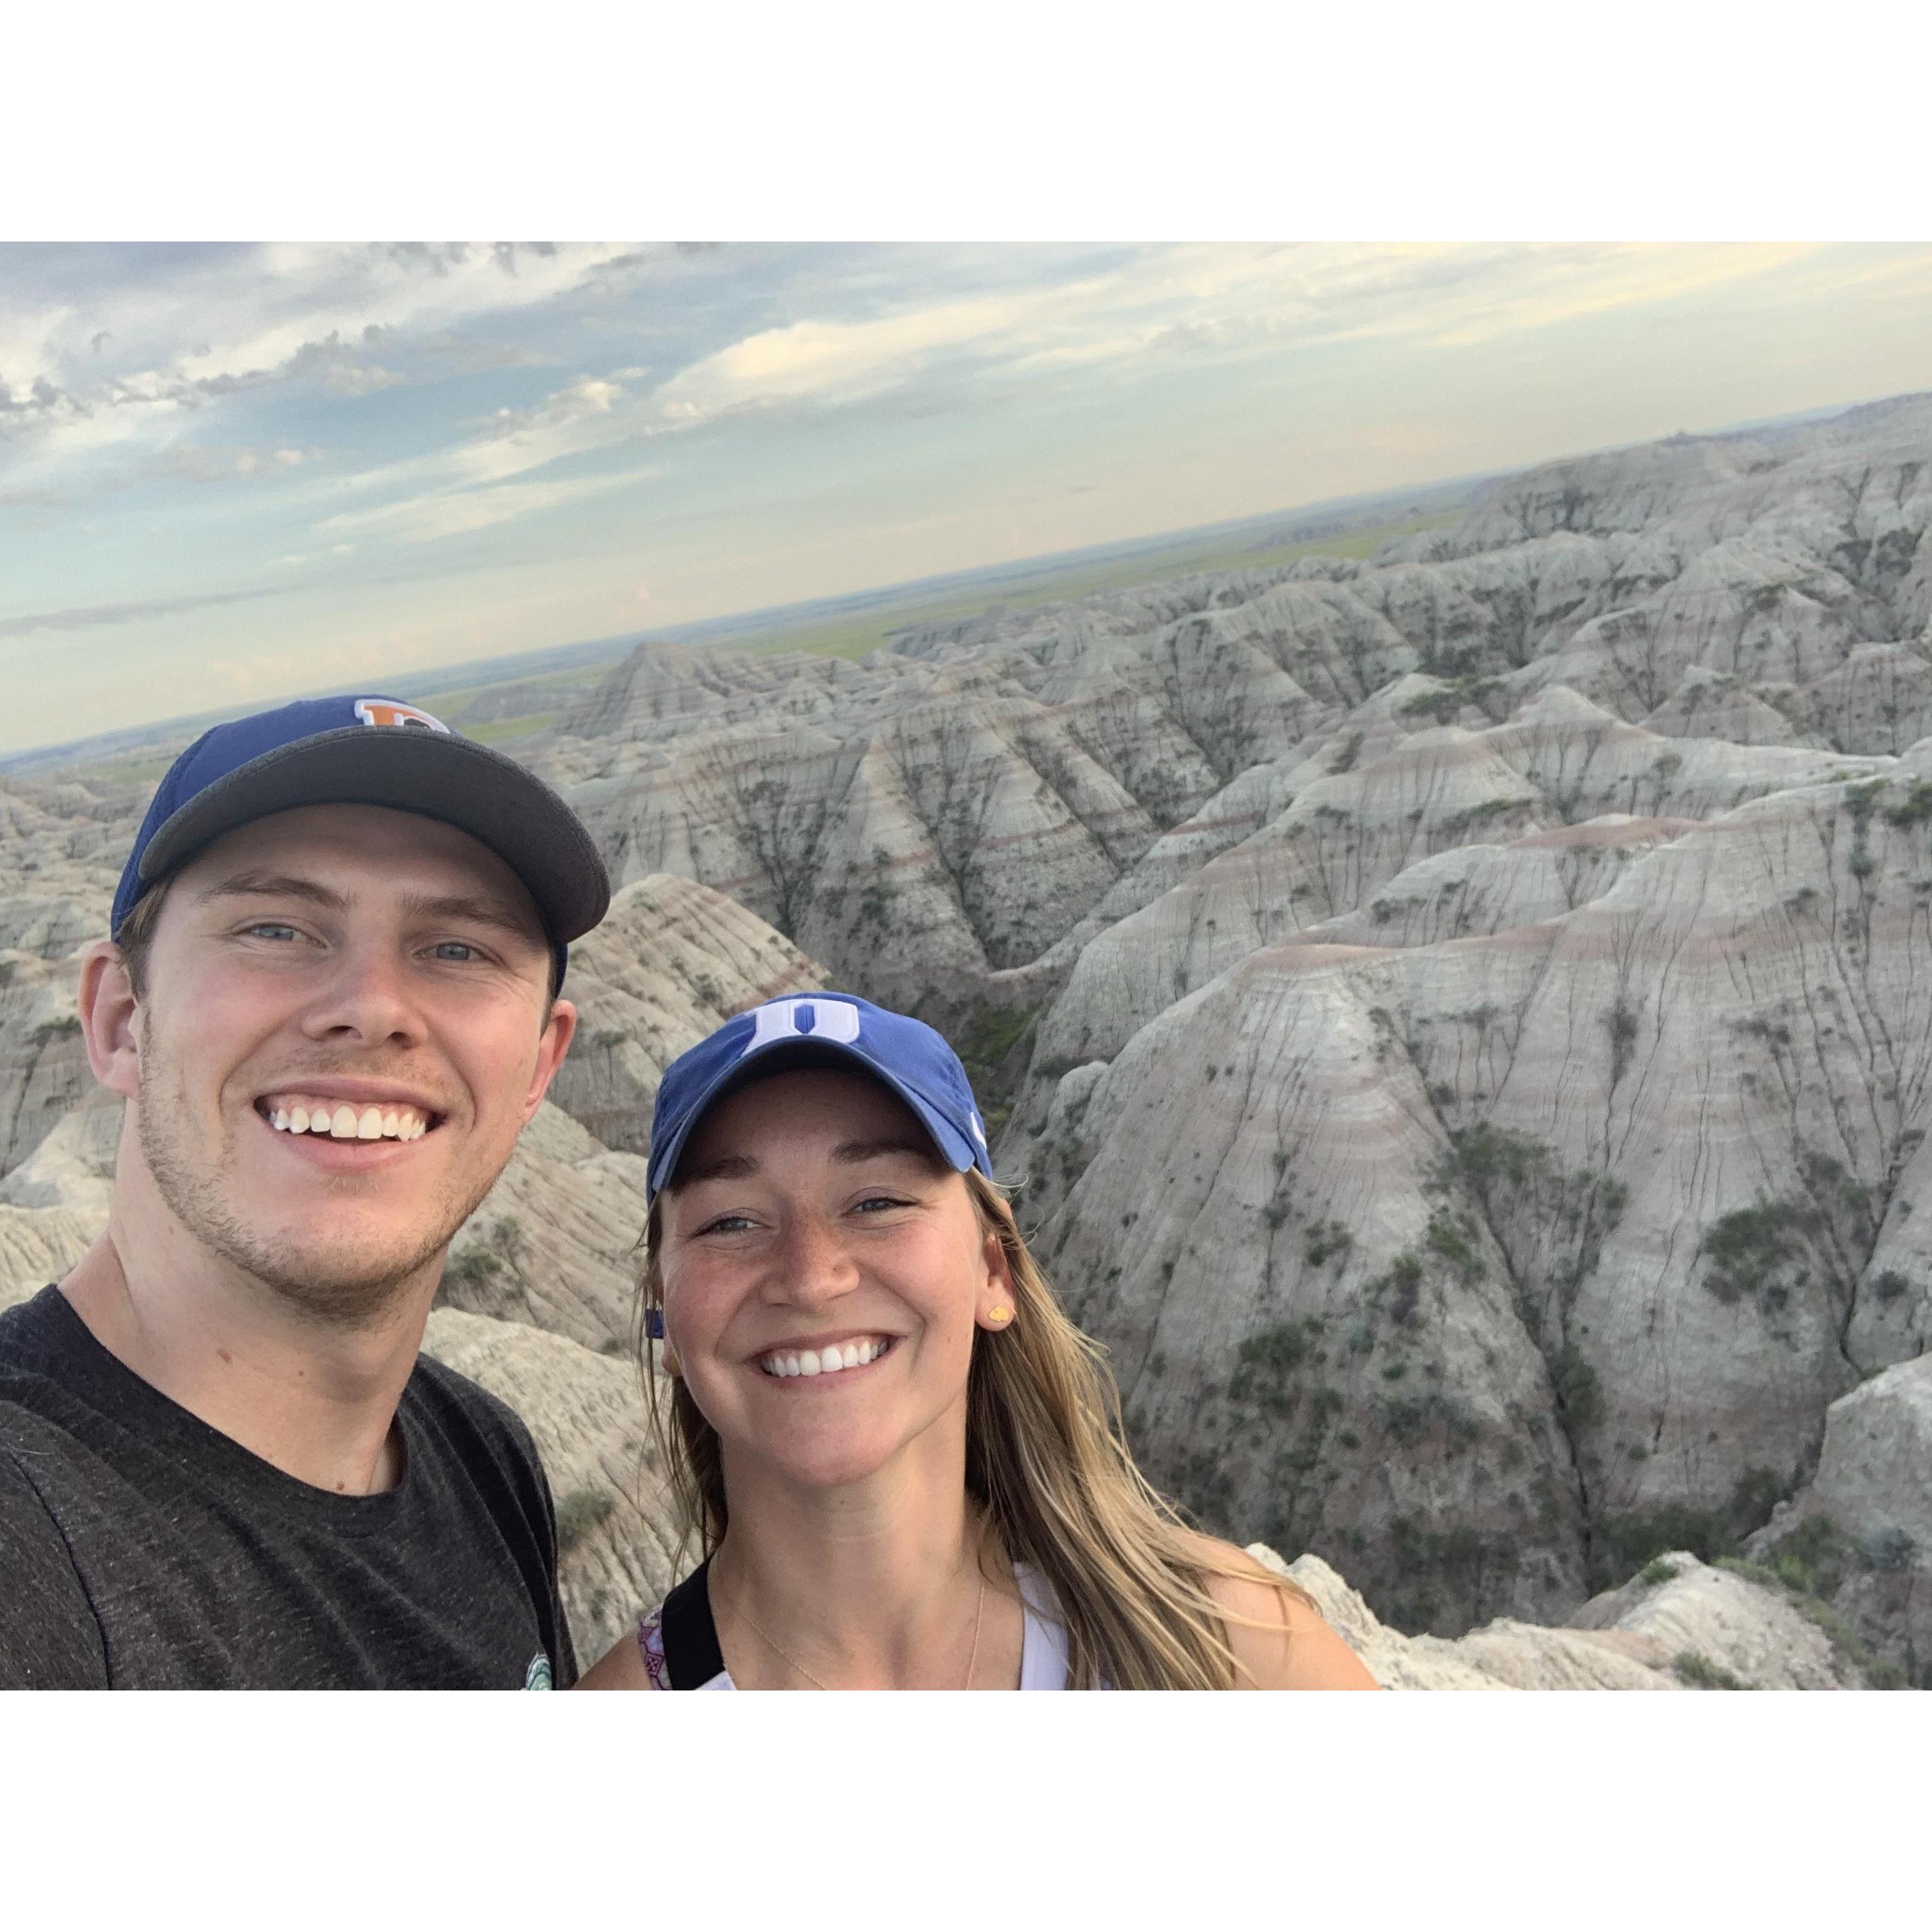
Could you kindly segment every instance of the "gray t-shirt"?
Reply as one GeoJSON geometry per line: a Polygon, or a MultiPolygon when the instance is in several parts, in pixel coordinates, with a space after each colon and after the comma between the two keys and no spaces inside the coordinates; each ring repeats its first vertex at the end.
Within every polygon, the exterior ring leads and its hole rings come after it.
{"type": "Polygon", "coordinates": [[[420,1359],[398,1407],[406,1462],[398,1486],[374,1496],[340,1496],[299,1481],[263,1461],[142,1381],[101,1346],[56,1288],[0,1315],[0,1688],[542,1688],[574,1682],[577,1667],[557,1590],[556,1534],[550,1494],[528,1432],[503,1404],[438,1363],[420,1359]]]}

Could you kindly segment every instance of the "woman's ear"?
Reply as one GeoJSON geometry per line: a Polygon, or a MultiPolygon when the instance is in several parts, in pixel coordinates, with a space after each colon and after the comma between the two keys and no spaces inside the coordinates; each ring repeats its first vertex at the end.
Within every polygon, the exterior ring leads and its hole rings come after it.
{"type": "Polygon", "coordinates": [[[986,1277],[976,1301],[976,1322],[982,1328],[994,1331],[1010,1325],[1016,1316],[1017,1295],[1008,1253],[997,1230],[988,1228],[983,1236],[982,1247],[986,1277]]]}

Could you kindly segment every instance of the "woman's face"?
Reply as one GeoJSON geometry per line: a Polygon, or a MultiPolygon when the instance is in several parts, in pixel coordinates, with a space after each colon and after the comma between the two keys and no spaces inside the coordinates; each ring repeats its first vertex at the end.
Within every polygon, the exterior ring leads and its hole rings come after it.
{"type": "Polygon", "coordinates": [[[963,1456],[966,1388],[975,1328],[1013,1293],[998,1239],[982,1232],[964,1180],[938,1160],[923,1126],[887,1088],[862,1075],[813,1069],[780,1074],[739,1090],[712,1107],[687,1144],[676,1188],[663,1196],[662,1263],[666,1332],[694,1402],[722,1438],[729,1472],[755,1461],[790,1482],[830,1487],[864,1480],[914,1444],[963,1456]]]}

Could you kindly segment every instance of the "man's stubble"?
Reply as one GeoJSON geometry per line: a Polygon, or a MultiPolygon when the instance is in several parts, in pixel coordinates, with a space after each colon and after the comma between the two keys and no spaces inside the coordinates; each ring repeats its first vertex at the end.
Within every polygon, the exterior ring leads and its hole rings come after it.
{"type": "MultiPolygon", "coordinates": [[[[166,1047],[149,1010],[142,1015],[142,1095],[136,1103],[138,1137],[144,1159],[164,1204],[202,1245],[255,1280],[296,1312],[320,1325],[338,1328],[377,1327],[427,1267],[438,1258],[494,1185],[494,1172],[466,1190],[454,1178],[424,1203],[422,1238],[391,1244],[388,1252],[376,1253],[347,1235],[332,1240],[325,1230],[300,1243],[251,1227],[233,1210],[223,1176],[234,1166],[233,1131],[224,1124],[218,1146],[206,1153],[194,1130],[170,1134],[167,1122],[188,1123],[191,1117],[178,1063],[166,1047]]],[[[334,1190],[352,1200],[362,1184],[344,1176],[334,1190]]]]}

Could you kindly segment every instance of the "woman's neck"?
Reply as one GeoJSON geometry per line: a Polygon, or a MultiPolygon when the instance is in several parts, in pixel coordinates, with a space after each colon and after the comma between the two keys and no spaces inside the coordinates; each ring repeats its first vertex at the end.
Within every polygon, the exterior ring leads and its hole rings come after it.
{"type": "Polygon", "coordinates": [[[776,1481],[754,1470],[728,1470],[730,1524],[711,1564],[710,1598],[733,1680],[746,1687],[962,1688],[1010,1688],[1018,1679],[1024,1618],[1010,1570],[965,1492],[962,1453],[950,1473],[920,1466],[927,1459],[907,1457],[860,1483],[827,1490],[776,1481]]]}

